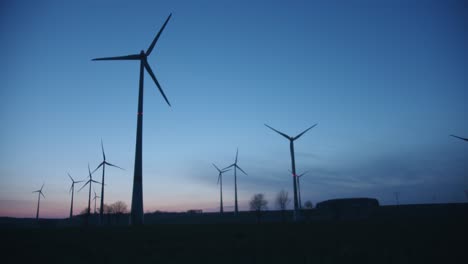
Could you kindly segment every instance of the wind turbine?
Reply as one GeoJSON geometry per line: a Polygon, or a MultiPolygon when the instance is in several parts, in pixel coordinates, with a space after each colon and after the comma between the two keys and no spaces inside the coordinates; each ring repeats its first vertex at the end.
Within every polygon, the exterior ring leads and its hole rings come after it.
{"type": "Polygon", "coordinates": [[[237,169],[238,169],[243,173],[246,175],[248,175],[237,165],[238,157],[238,150],[237,148],[235,162],[227,167],[223,169],[223,171],[229,168],[233,167],[234,169],[235,190],[235,212],[237,216],[238,214],[238,207],[237,190],[237,169]]]}
{"type": "Polygon", "coordinates": [[[140,60],[139,90],[137,120],[137,127],[136,144],[135,157],[134,174],[133,187],[131,213],[130,222],[134,225],[139,225],[144,223],[143,203],[142,172],[142,136],[143,114],[143,92],[144,72],[145,68],[155,83],[166,102],[170,106],[169,102],[154,74],[148,63],[147,58],[151,53],[156,43],[167,24],[172,14],[170,14],[163,25],[146,52],[142,50],[139,54],[135,54],[115,57],[97,58],[92,60],[140,60]]]}
{"type": "Polygon", "coordinates": [[[92,173],[91,173],[89,164],[88,163],[89,179],[79,190],[80,191],[87,185],[89,184],[89,196],[88,203],[87,218],[87,222],[89,222],[90,211],[91,201],[91,189],[93,181],[95,183],[101,184],[100,183],[92,179],[92,173]]]}
{"type": "Polygon", "coordinates": [[[397,192],[394,192],[395,200],[396,200],[396,204],[398,207],[399,203],[399,194],[401,193],[397,192]]]}
{"type": "Polygon", "coordinates": [[[299,209],[302,209],[301,191],[300,188],[300,178],[304,175],[308,173],[308,171],[306,171],[299,175],[294,175],[293,173],[293,176],[295,176],[297,180],[298,196],[299,209]]]}
{"type": "Polygon", "coordinates": [[[94,199],[93,197],[94,203],[94,214],[96,214],[96,202],[99,197],[100,199],[100,196],[97,196],[96,192],[93,190],[94,194],[94,199]]]}
{"type": "Polygon", "coordinates": [[[308,131],[316,126],[318,124],[315,124],[296,136],[295,137],[291,137],[265,124],[267,127],[284,137],[290,141],[290,145],[291,161],[293,178],[294,198],[294,220],[296,221],[298,217],[299,212],[298,211],[299,206],[298,205],[298,195],[297,191],[296,170],[295,166],[294,145],[294,141],[298,139],[304,134],[308,131]]]}
{"type": "Polygon", "coordinates": [[[450,136],[466,141],[468,141],[468,138],[465,138],[454,135],[450,135],[450,136]]]}
{"type": "Polygon", "coordinates": [[[70,216],[70,220],[73,216],[73,209],[74,193],[74,185],[77,183],[83,182],[81,181],[75,181],[69,173],[67,173],[72,182],[72,184],[69,191],[70,192],[72,193],[71,199],[70,216]]]}
{"type": "Polygon", "coordinates": [[[106,156],[104,150],[102,139],[101,140],[101,146],[103,158],[103,160],[92,173],[93,173],[99,169],[101,166],[102,168],[102,178],[100,202],[100,207],[99,211],[100,215],[99,216],[99,222],[102,223],[103,217],[104,197],[105,169],[106,165],[113,167],[120,168],[118,169],[124,170],[124,169],[118,166],[112,164],[106,161],[106,156]]]}
{"type": "Polygon", "coordinates": [[[39,214],[40,203],[41,195],[45,198],[44,193],[43,195],[42,190],[43,188],[45,183],[44,182],[40,189],[32,192],[33,193],[37,192],[38,194],[38,200],[37,209],[36,216],[36,220],[38,220],[39,214]]]}
{"type": "Polygon", "coordinates": [[[220,213],[223,213],[223,204],[222,187],[222,174],[230,170],[231,169],[220,170],[213,162],[213,165],[219,173],[218,176],[218,182],[217,182],[220,186],[220,213]]]}

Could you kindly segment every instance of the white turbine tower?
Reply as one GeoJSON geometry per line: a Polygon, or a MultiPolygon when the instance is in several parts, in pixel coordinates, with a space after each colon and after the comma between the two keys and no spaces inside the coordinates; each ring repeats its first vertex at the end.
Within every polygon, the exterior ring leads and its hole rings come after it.
{"type": "Polygon", "coordinates": [[[140,62],[139,91],[137,118],[137,128],[136,143],[135,156],[134,173],[133,186],[131,210],[131,214],[130,221],[132,225],[140,225],[144,223],[143,199],[142,172],[142,142],[143,134],[142,136],[143,128],[143,92],[144,72],[147,71],[154,82],[168,105],[171,106],[154,74],[147,60],[147,58],[151,53],[154,48],[156,43],[167,24],[172,14],[170,14],[163,25],[146,52],[143,50],[138,54],[114,57],[99,58],[93,59],[93,61],[106,60],[136,60],[140,62]]]}
{"type": "Polygon", "coordinates": [[[291,162],[293,178],[294,201],[294,221],[298,220],[299,213],[298,208],[299,210],[298,194],[297,190],[296,169],[295,160],[294,145],[294,141],[298,139],[304,134],[308,131],[316,126],[317,124],[314,125],[305,130],[296,136],[294,137],[289,136],[265,124],[265,126],[269,128],[284,137],[289,140],[290,144],[290,148],[291,162]]]}
{"type": "Polygon", "coordinates": [[[42,195],[44,199],[45,197],[42,191],[43,188],[45,183],[44,182],[40,189],[32,192],[32,193],[36,193],[37,191],[38,195],[38,203],[37,205],[36,220],[40,219],[39,218],[39,213],[40,203],[41,195],[42,195]]]}
{"type": "Polygon", "coordinates": [[[69,192],[71,192],[71,199],[70,214],[69,218],[71,219],[73,216],[73,211],[74,195],[74,187],[76,183],[79,183],[83,181],[75,181],[69,173],[67,173],[72,182],[69,192]]]}
{"type": "Polygon", "coordinates": [[[222,186],[222,174],[230,170],[231,169],[221,170],[214,164],[213,165],[219,173],[218,176],[218,180],[217,184],[221,185],[220,186],[220,213],[223,213],[223,203],[222,186]]]}
{"type": "Polygon", "coordinates": [[[235,192],[235,214],[238,215],[238,208],[237,183],[237,169],[238,169],[243,173],[246,175],[248,174],[242,170],[237,164],[238,160],[238,148],[236,152],[235,162],[222,170],[225,170],[232,167],[234,168],[234,174],[235,192]]]}

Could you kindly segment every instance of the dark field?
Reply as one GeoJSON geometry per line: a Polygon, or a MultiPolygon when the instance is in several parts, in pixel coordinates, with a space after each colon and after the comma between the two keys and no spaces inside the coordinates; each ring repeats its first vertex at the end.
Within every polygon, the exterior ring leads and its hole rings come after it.
{"type": "Polygon", "coordinates": [[[432,217],[411,217],[405,216],[388,218],[376,217],[361,220],[313,221],[295,224],[291,223],[231,224],[161,224],[149,225],[137,228],[121,226],[107,227],[91,227],[1,228],[2,248],[2,263],[36,262],[45,263],[131,263],[137,261],[141,263],[465,263],[468,258],[467,219],[464,206],[458,214],[432,217]]]}

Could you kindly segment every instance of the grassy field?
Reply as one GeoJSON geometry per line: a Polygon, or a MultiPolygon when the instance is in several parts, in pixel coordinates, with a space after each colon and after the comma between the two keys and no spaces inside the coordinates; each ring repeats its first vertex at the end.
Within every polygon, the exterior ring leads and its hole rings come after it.
{"type": "Polygon", "coordinates": [[[0,229],[2,241],[2,263],[36,262],[45,263],[242,263],[425,263],[464,263],[468,259],[467,218],[397,220],[323,221],[310,223],[216,224],[180,225],[162,224],[139,227],[65,228],[6,228],[0,229]]]}

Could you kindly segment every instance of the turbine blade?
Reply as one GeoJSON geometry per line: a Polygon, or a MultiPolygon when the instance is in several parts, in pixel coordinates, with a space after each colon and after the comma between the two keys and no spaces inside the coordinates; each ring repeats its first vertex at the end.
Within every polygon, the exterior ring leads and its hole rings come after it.
{"type": "Polygon", "coordinates": [[[221,173],[219,173],[218,177],[217,184],[219,184],[221,175],[221,173]]]}
{"type": "Polygon", "coordinates": [[[272,130],[276,132],[289,140],[291,139],[289,136],[273,128],[266,124],[263,124],[272,130]]]}
{"type": "Polygon", "coordinates": [[[45,198],[44,194],[41,192],[40,191],[40,195],[41,195],[45,198]]]}
{"type": "Polygon", "coordinates": [[[40,189],[41,192],[45,184],[44,182],[40,189]]]}
{"type": "Polygon", "coordinates": [[[236,165],[237,168],[246,175],[247,175],[247,173],[243,171],[240,167],[236,165]]]}
{"type": "Polygon", "coordinates": [[[81,181],[76,181],[73,183],[77,184],[75,183],[79,183],[83,182],[83,180],[81,181]]]}
{"type": "Polygon", "coordinates": [[[103,157],[104,162],[106,159],[106,158],[104,150],[102,138],[101,141],[101,145],[103,157]]]}
{"type": "Polygon", "coordinates": [[[69,190],[69,193],[71,193],[74,183],[72,183],[72,185],[69,190]]]}
{"type": "Polygon", "coordinates": [[[230,165],[229,166],[222,169],[223,170],[225,170],[234,166],[236,165],[234,164],[230,165]]]}
{"type": "Polygon", "coordinates": [[[106,162],[104,162],[106,165],[118,168],[122,170],[126,170],[116,165],[106,162]]]}
{"type": "Polygon", "coordinates": [[[96,171],[102,166],[104,165],[102,164],[106,163],[104,161],[102,162],[98,165],[96,169],[89,173],[92,174],[96,171]]]}
{"type": "Polygon", "coordinates": [[[221,174],[221,170],[213,163],[212,164],[221,174]]]}
{"type": "Polygon", "coordinates": [[[94,180],[90,180],[95,183],[102,184],[99,182],[94,180]]]}
{"type": "Polygon", "coordinates": [[[224,173],[231,170],[232,169],[224,169],[220,172],[223,173],[224,173]]]}
{"type": "Polygon", "coordinates": [[[235,164],[237,164],[238,156],[238,149],[237,147],[236,153],[235,164]]]}
{"type": "Polygon", "coordinates": [[[32,193],[40,192],[39,191],[38,189],[37,191],[33,191],[32,193]]]}
{"type": "Polygon", "coordinates": [[[92,179],[92,174],[90,170],[90,166],[88,162],[88,164],[89,178],[92,179]]]}
{"type": "Polygon", "coordinates": [[[164,98],[166,102],[170,107],[171,105],[168,100],[155,76],[152,70],[146,60],[144,65],[147,71],[150,75],[153,80],[157,86],[160,92],[164,98]]]}
{"type": "Polygon", "coordinates": [[[78,191],[78,192],[82,190],[86,185],[90,183],[90,180],[88,180],[78,191]]]}
{"type": "Polygon", "coordinates": [[[306,171],[304,172],[297,177],[300,177],[308,173],[310,171],[306,171]]]}
{"type": "Polygon", "coordinates": [[[146,54],[148,56],[150,55],[156,43],[160,36],[167,24],[172,15],[173,14],[170,14],[163,25],[153,41],[147,51],[146,54]]]}
{"type": "Polygon", "coordinates": [[[450,135],[450,136],[466,141],[468,141],[468,138],[465,138],[454,135],[450,135]]]}
{"type": "Polygon", "coordinates": [[[316,124],[314,124],[314,125],[310,127],[292,139],[295,140],[299,138],[308,131],[318,125],[316,124]]]}
{"type": "Polygon", "coordinates": [[[119,56],[113,57],[109,57],[97,58],[91,60],[93,61],[110,60],[140,60],[141,58],[142,57],[138,54],[131,54],[133,55],[119,56]]]}
{"type": "Polygon", "coordinates": [[[67,172],[67,173],[69,177],[72,181],[73,183],[74,181],[71,175],[67,172]]]}

